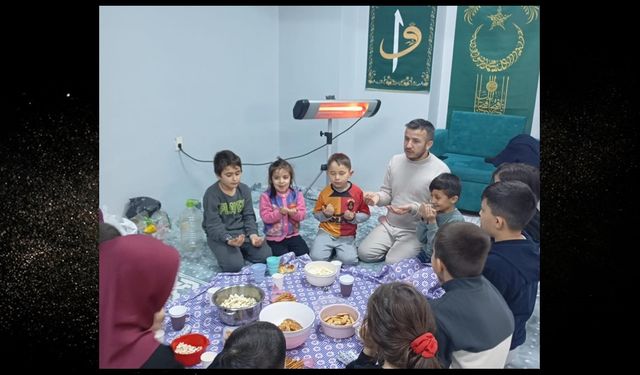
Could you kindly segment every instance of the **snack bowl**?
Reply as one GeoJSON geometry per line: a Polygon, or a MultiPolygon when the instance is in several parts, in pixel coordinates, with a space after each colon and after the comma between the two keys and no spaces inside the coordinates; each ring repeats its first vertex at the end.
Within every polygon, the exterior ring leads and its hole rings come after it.
{"type": "Polygon", "coordinates": [[[288,291],[284,290],[275,290],[271,292],[271,297],[270,299],[271,303],[288,302],[295,302],[297,301],[297,297],[292,293],[288,291]]]}
{"type": "Polygon", "coordinates": [[[295,264],[280,264],[278,268],[278,272],[284,274],[290,273],[294,272],[296,268],[295,264]]]}
{"type": "MultiPolygon", "coordinates": [[[[209,344],[209,341],[207,337],[198,333],[191,333],[189,334],[183,335],[176,338],[171,342],[171,347],[176,360],[185,366],[193,366],[201,362],[200,356],[206,349],[209,344]],[[181,348],[177,349],[180,344],[188,345],[192,347],[196,347],[197,349],[184,354],[178,352],[185,349],[181,348]]],[[[190,349],[188,346],[186,349],[190,349]]]]}
{"type": "Polygon", "coordinates": [[[360,316],[358,310],[352,306],[347,304],[332,304],[324,307],[320,312],[320,324],[325,335],[339,339],[351,337],[355,334],[355,327],[360,316]],[[326,318],[345,313],[349,315],[354,323],[348,323],[344,325],[331,324],[325,321],[326,318]]]}
{"type": "Polygon", "coordinates": [[[298,302],[280,302],[273,303],[265,307],[260,313],[259,320],[270,322],[278,326],[286,319],[293,319],[301,325],[302,329],[295,331],[283,331],[285,338],[287,350],[295,348],[303,344],[307,340],[311,333],[311,329],[314,325],[315,319],[315,312],[308,306],[298,302]]]}
{"type": "Polygon", "coordinates": [[[329,262],[325,261],[313,261],[305,264],[304,270],[305,276],[307,281],[312,285],[320,287],[328,286],[333,284],[338,274],[338,268],[333,264],[329,262]]]}
{"type": "Polygon", "coordinates": [[[213,294],[212,301],[217,308],[220,321],[226,325],[237,326],[246,324],[254,321],[258,319],[262,307],[262,303],[265,296],[264,290],[252,284],[244,284],[225,287],[218,290],[213,294]],[[235,308],[222,307],[221,304],[229,298],[232,294],[235,294],[256,299],[257,303],[251,306],[235,308]]]}

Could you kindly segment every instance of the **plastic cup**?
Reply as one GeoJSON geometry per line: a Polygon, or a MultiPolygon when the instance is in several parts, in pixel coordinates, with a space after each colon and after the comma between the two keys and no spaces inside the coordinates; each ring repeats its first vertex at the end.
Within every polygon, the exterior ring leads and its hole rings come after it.
{"type": "Polygon", "coordinates": [[[157,341],[161,343],[164,343],[165,331],[161,329],[155,331],[154,336],[157,341]]]}
{"type": "Polygon", "coordinates": [[[284,275],[280,273],[276,273],[272,275],[272,277],[274,284],[279,290],[283,290],[284,282],[284,275]]]}
{"type": "Polygon", "coordinates": [[[279,256],[271,256],[267,258],[266,263],[268,270],[270,275],[273,275],[279,272],[280,258],[279,256]]]}
{"type": "Polygon", "coordinates": [[[187,307],[183,305],[177,305],[169,309],[169,315],[171,319],[172,328],[175,330],[181,330],[184,326],[186,322],[187,311],[187,307]]]}
{"type": "Polygon", "coordinates": [[[345,298],[350,296],[352,292],[353,284],[355,280],[353,276],[349,275],[343,275],[339,277],[340,290],[342,295],[345,298]]]}
{"type": "Polygon", "coordinates": [[[266,264],[260,263],[255,263],[257,264],[253,264],[250,268],[253,274],[253,278],[255,282],[259,284],[263,282],[265,278],[266,266],[267,268],[266,264]]]}
{"type": "Polygon", "coordinates": [[[342,261],[338,260],[334,260],[330,262],[332,263],[331,264],[335,265],[337,269],[338,272],[340,272],[342,264],[343,264],[342,261]]]}
{"type": "Polygon", "coordinates": [[[202,366],[202,368],[208,368],[211,364],[217,355],[218,353],[210,351],[209,351],[202,353],[200,357],[202,366]]]}

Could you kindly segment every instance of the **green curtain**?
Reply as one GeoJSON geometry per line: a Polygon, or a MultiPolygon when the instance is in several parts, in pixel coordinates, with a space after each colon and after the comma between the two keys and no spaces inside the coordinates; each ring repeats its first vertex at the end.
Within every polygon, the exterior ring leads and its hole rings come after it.
{"type": "Polygon", "coordinates": [[[540,6],[458,6],[457,14],[447,122],[449,124],[452,111],[456,110],[525,116],[527,120],[525,132],[530,133],[539,74],[540,25],[539,14],[540,6]]]}
{"type": "Polygon", "coordinates": [[[436,13],[436,6],[370,6],[368,53],[366,88],[405,91],[429,91],[431,76],[431,69],[436,13]]]}

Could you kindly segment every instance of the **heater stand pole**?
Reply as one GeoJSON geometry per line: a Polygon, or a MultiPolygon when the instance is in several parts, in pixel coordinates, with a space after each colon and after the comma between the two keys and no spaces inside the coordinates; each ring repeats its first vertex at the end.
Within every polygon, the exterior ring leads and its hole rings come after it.
{"type": "MultiPolygon", "coordinates": [[[[320,136],[326,137],[327,153],[326,161],[332,154],[332,144],[333,140],[332,129],[332,119],[328,119],[327,132],[320,131],[320,136]]],[[[325,171],[327,171],[328,166],[326,163],[320,165],[320,171],[313,181],[305,190],[302,197],[306,197],[307,193],[325,171]]],[[[326,185],[330,184],[330,180],[328,174],[326,176],[326,185]]]]}
{"type": "MultiPolygon", "coordinates": [[[[332,143],[333,139],[332,132],[332,119],[328,119],[327,131],[324,135],[326,136],[327,146],[327,156],[325,160],[327,162],[329,158],[332,154],[332,143]]],[[[326,178],[326,185],[330,184],[330,179],[327,171],[326,178]]],[[[323,169],[321,165],[321,171],[324,170],[325,172],[328,168],[328,164],[324,164],[325,168],[323,169]]],[[[321,136],[323,136],[323,134],[321,131],[321,136]]]]}

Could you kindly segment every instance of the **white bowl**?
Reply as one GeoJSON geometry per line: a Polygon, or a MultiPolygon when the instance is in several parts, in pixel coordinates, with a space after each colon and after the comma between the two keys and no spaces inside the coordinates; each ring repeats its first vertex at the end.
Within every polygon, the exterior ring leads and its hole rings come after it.
{"type": "Polygon", "coordinates": [[[311,329],[314,325],[315,319],[315,312],[308,306],[298,302],[280,302],[273,303],[263,308],[259,316],[259,320],[270,322],[276,325],[280,325],[284,319],[292,319],[298,322],[303,328],[300,330],[292,332],[283,332],[286,342],[286,349],[290,349],[295,348],[301,345],[307,340],[311,333],[311,329]]]}
{"type": "Polygon", "coordinates": [[[338,274],[338,269],[335,264],[325,261],[313,261],[306,264],[304,268],[304,272],[307,280],[311,285],[322,287],[327,286],[333,284],[338,274]],[[331,274],[320,274],[322,270],[327,271],[331,271],[331,274]]]}

